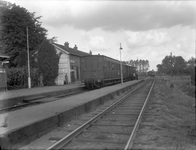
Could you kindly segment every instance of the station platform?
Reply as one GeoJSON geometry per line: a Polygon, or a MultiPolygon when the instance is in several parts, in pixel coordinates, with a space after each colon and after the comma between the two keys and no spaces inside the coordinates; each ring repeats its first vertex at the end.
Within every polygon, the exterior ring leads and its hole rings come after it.
{"type": "MultiPolygon", "coordinates": [[[[63,98],[59,100],[28,107],[14,111],[8,113],[0,114],[0,142],[1,148],[11,149],[15,149],[29,143],[31,141],[43,135],[57,127],[62,125],[69,121],[73,118],[91,110],[99,105],[103,104],[106,100],[111,99],[112,94],[119,94],[119,92],[125,91],[139,84],[146,79],[142,79],[140,80],[136,80],[110,86],[95,90],[89,91],[84,93],[63,98]]],[[[4,99],[11,98],[23,96],[28,96],[26,95],[47,92],[50,90],[53,91],[53,87],[45,87],[43,88],[27,89],[20,91],[21,90],[15,91],[11,91],[3,92],[4,99]]],[[[59,86],[58,89],[59,90],[66,88],[66,86],[59,86]]],[[[74,85],[73,83],[72,88],[77,87],[82,85],[74,85]]],[[[57,90],[56,86],[54,90],[57,90]]],[[[70,84],[69,88],[72,86],[70,84]]]]}
{"type": "Polygon", "coordinates": [[[72,91],[75,89],[84,88],[84,85],[79,82],[75,82],[77,83],[63,85],[57,86],[48,86],[38,87],[27,89],[29,88],[23,89],[14,90],[8,91],[4,91],[0,92],[0,109],[8,107],[15,105],[17,105],[17,103],[22,103],[23,100],[33,97],[37,96],[41,96],[50,97],[50,96],[57,95],[63,93],[69,93],[72,89],[72,91]]]}
{"type": "Polygon", "coordinates": [[[82,82],[78,82],[76,83],[63,85],[55,86],[48,86],[38,87],[27,89],[29,88],[24,89],[12,90],[8,91],[4,91],[0,92],[0,101],[3,100],[8,99],[12,99],[14,98],[26,96],[38,94],[49,92],[64,90],[69,89],[80,87],[83,87],[84,85],[80,83],[82,82]]]}

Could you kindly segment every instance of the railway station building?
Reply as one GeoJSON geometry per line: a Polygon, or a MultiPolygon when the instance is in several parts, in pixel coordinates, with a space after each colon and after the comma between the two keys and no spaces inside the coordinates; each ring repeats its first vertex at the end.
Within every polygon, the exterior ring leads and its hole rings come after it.
{"type": "Polygon", "coordinates": [[[53,45],[58,54],[60,54],[59,65],[59,71],[58,76],[55,82],[56,82],[57,85],[62,85],[75,82],[76,81],[80,81],[80,61],[81,57],[87,55],[91,55],[88,53],[83,52],[77,49],[79,48],[75,45],[74,48],[69,47],[69,43],[67,42],[65,42],[64,45],[56,44],[58,43],[53,43],[53,45]]]}

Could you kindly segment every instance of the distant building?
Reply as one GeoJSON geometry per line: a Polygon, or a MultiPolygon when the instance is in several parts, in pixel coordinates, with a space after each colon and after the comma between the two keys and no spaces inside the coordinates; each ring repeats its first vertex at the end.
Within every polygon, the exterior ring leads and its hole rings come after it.
{"type": "Polygon", "coordinates": [[[91,55],[88,53],[83,52],[77,49],[79,48],[75,45],[74,48],[70,48],[68,42],[65,42],[64,45],[56,44],[58,43],[53,43],[53,45],[55,48],[58,54],[60,54],[59,67],[59,71],[58,76],[55,82],[56,82],[57,85],[61,85],[74,82],[76,81],[80,81],[80,61],[81,57],[87,55],[91,55]]]}
{"type": "Polygon", "coordinates": [[[7,88],[7,79],[6,70],[4,68],[4,64],[9,62],[7,61],[9,58],[9,56],[4,55],[0,53],[0,91],[8,89],[7,88]]]}

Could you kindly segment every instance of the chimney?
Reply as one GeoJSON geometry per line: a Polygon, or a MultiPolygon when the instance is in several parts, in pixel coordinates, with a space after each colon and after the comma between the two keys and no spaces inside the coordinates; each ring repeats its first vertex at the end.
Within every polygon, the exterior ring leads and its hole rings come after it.
{"type": "Polygon", "coordinates": [[[69,43],[67,42],[65,42],[64,45],[66,48],[69,48],[69,43]]]}
{"type": "Polygon", "coordinates": [[[92,55],[92,51],[90,50],[89,54],[92,55]]]}
{"type": "Polygon", "coordinates": [[[76,50],[78,50],[78,47],[75,45],[73,49],[76,50]]]}

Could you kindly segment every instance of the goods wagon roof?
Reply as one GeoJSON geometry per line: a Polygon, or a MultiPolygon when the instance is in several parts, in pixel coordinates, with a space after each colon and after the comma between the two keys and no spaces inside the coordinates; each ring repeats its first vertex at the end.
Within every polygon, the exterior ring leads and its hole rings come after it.
{"type": "Polygon", "coordinates": [[[87,55],[82,57],[103,57],[109,60],[114,61],[118,61],[119,63],[119,60],[114,59],[104,55],[87,55]]]}
{"type": "MultiPolygon", "coordinates": [[[[109,57],[104,55],[87,55],[82,57],[104,57],[108,60],[115,61],[116,62],[120,62],[120,61],[109,57]]],[[[127,64],[124,62],[122,62],[122,64],[128,66],[132,68],[137,68],[134,66],[130,66],[132,65],[127,64]]]]}
{"type": "Polygon", "coordinates": [[[80,56],[91,55],[89,53],[83,52],[79,50],[76,50],[72,48],[68,48],[62,45],[55,43],[53,44],[68,52],[73,55],[80,56]]]}

